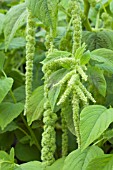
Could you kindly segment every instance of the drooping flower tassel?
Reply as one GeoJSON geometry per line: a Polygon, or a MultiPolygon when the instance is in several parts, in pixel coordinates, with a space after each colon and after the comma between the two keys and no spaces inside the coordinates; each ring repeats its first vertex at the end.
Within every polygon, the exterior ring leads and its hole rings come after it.
{"type": "Polygon", "coordinates": [[[26,76],[25,85],[25,90],[26,94],[25,105],[24,115],[26,115],[29,109],[29,102],[32,92],[32,86],[33,70],[33,61],[35,50],[35,23],[34,21],[30,10],[28,10],[27,24],[27,28],[26,41],[27,41],[26,46],[26,73],[25,78],[26,76]]]}
{"type": "Polygon", "coordinates": [[[65,111],[66,106],[65,108],[66,103],[66,101],[62,106],[61,112],[61,116],[62,130],[62,157],[63,157],[67,156],[68,152],[68,130],[67,126],[66,113],[65,115],[66,109],[65,111]]]}

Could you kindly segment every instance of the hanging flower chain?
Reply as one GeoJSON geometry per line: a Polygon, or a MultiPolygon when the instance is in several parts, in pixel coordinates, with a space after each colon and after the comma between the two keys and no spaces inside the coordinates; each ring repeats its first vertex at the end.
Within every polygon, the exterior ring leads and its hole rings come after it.
{"type": "Polygon", "coordinates": [[[28,110],[29,110],[29,100],[31,96],[32,92],[32,82],[33,72],[32,74],[33,70],[33,61],[35,49],[35,23],[32,16],[31,11],[28,10],[27,26],[27,30],[26,41],[27,41],[26,46],[26,83],[25,81],[26,89],[26,95],[25,108],[24,115],[26,115],[28,110]]]}
{"type": "MultiPolygon", "coordinates": [[[[45,77],[44,86],[44,94],[46,101],[44,105],[44,109],[45,109],[43,116],[44,130],[43,134],[42,135],[42,142],[41,142],[42,144],[41,159],[43,162],[43,164],[46,168],[46,166],[50,166],[55,160],[54,155],[56,148],[56,140],[55,125],[57,118],[57,114],[52,112],[48,98],[48,80],[49,76],[48,75],[52,72],[50,71],[46,72],[45,70],[44,73],[44,79],[45,77]]],[[[46,48],[49,48],[47,55],[48,56],[51,51],[52,53],[53,49],[53,45],[51,36],[47,36],[46,39],[47,37],[46,44],[46,48]]]]}
{"type": "Polygon", "coordinates": [[[68,152],[68,133],[67,122],[65,113],[66,111],[66,107],[64,107],[68,104],[67,103],[66,101],[62,106],[61,112],[61,116],[62,128],[62,157],[63,157],[67,156],[68,152]]]}

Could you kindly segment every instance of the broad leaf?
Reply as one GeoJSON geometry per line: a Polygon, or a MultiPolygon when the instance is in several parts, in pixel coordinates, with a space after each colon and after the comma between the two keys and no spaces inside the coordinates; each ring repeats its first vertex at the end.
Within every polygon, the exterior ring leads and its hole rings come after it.
{"type": "Polygon", "coordinates": [[[42,166],[41,162],[36,161],[32,161],[27,163],[22,164],[13,170],[44,170],[44,168],[42,166]]]}
{"type": "Polygon", "coordinates": [[[104,106],[98,105],[91,105],[93,106],[88,106],[82,110],[82,111],[80,115],[80,126],[81,142],[81,146],[82,150],[86,148],[103,133],[113,121],[113,110],[112,108],[108,109],[107,110],[104,106]]]}
{"type": "Polygon", "coordinates": [[[102,134],[103,139],[107,141],[108,140],[112,138],[113,138],[113,129],[108,129],[110,130],[105,131],[103,135],[102,134]]]}
{"type": "MultiPolygon", "coordinates": [[[[13,38],[10,43],[8,47],[6,47],[10,50],[12,49],[16,49],[20,48],[25,47],[26,43],[25,38],[21,37],[15,37],[17,38],[13,38]]],[[[5,48],[5,43],[1,43],[3,44],[0,44],[0,50],[4,50],[5,48]]]]}
{"type": "Polygon", "coordinates": [[[108,154],[102,156],[101,156],[98,158],[93,159],[88,165],[86,169],[87,170],[112,170],[113,168],[113,155],[109,155],[111,154],[107,155],[108,154]]]}
{"type": "Polygon", "coordinates": [[[79,149],[76,150],[70,153],[66,158],[64,162],[64,165],[63,170],[76,170],[74,169],[81,170],[86,170],[86,168],[89,162],[93,159],[99,156],[103,155],[103,151],[99,148],[96,146],[92,146],[88,148],[83,151],[83,152],[79,149]]]}
{"type": "Polygon", "coordinates": [[[15,104],[6,102],[7,103],[3,102],[5,103],[0,104],[0,126],[2,129],[2,130],[10,123],[18,116],[19,116],[19,115],[23,110],[24,106],[23,108],[23,104],[19,103],[15,104]]]}
{"type": "Polygon", "coordinates": [[[13,147],[10,151],[10,155],[9,155],[5,152],[4,151],[0,151],[0,169],[3,170],[1,169],[6,170],[14,170],[15,165],[14,160],[14,150],[13,147]]]}
{"type": "Polygon", "coordinates": [[[89,67],[88,70],[89,77],[91,81],[92,84],[94,85],[101,95],[105,97],[106,93],[106,81],[104,77],[103,72],[100,68],[96,67],[89,67]]]}
{"type": "Polygon", "coordinates": [[[24,3],[14,6],[11,8],[10,9],[6,15],[4,23],[4,33],[5,37],[6,51],[9,45],[17,30],[18,29],[25,23],[27,15],[26,7],[25,3],[24,3]]]}
{"type": "Polygon", "coordinates": [[[50,28],[52,28],[54,34],[56,34],[57,19],[58,9],[58,1],[56,0],[37,0],[39,1],[35,0],[26,0],[28,8],[33,12],[31,13],[41,21],[43,22],[43,24],[50,28]]]}
{"type": "Polygon", "coordinates": [[[0,14],[0,35],[2,33],[4,21],[5,19],[5,15],[1,13],[0,14]]]}
{"type": "Polygon", "coordinates": [[[50,89],[49,90],[48,97],[50,102],[51,108],[53,111],[54,111],[57,101],[58,98],[60,93],[61,87],[60,85],[56,86],[53,86],[60,81],[66,74],[68,71],[67,70],[63,68],[63,69],[58,70],[51,75],[49,79],[49,83],[48,86],[50,89]]]}
{"type": "Polygon", "coordinates": [[[65,158],[60,158],[62,159],[57,159],[59,160],[55,161],[56,162],[51,165],[52,166],[48,166],[45,170],[59,170],[57,169],[62,170],[64,163],[65,158]]]}
{"type": "Polygon", "coordinates": [[[11,78],[1,78],[0,81],[0,104],[4,98],[7,94],[11,88],[13,83],[13,79],[11,78]]]}
{"type": "Polygon", "coordinates": [[[104,31],[96,32],[83,31],[82,41],[86,43],[87,47],[87,49],[91,51],[97,49],[101,48],[105,48],[113,50],[113,31],[109,30],[110,31],[105,30],[104,31]]]}
{"type": "Polygon", "coordinates": [[[82,56],[80,62],[81,65],[84,65],[88,63],[90,59],[91,55],[90,51],[89,50],[85,52],[82,56]]]}
{"type": "Polygon", "coordinates": [[[4,70],[3,69],[5,58],[5,54],[2,52],[0,52],[0,71],[4,70]]]}
{"type": "Polygon", "coordinates": [[[1,127],[0,130],[0,134],[7,132],[10,132],[15,130],[18,129],[19,126],[14,122],[11,122],[11,123],[7,125],[4,129],[5,130],[1,130],[1,127]]]}
{"type": "Polygon", "coordinates": [[[96,66],[100,67],[102,69],[111,73],[113,73],[113,51],[109,49],[101,48],[102,49],[98,49],[91,52],[91,59],[95,61],[97,61],[96,66]]]}
{"type": "Polygon", "coordinates": [[[27,115],[27,121],[30,126],[34,120],[39,120],[37,119],[41,118],[42,114],[44,110],[44,107],[43,106],[45,101],[44,96],[44,88],[45,87],[41,86],[36,89],[34,91],[30,99],[30,104],[29,109],[27,115]]]}
{"type": "MultiPolygon", "coordinates": [[[[38,149],[37,149],[35,145],[29,146],[31,145],[27,144],[18,143],[17,145],[16,143],[15,150],[15,154],[18,160],[25,162],[36,160],[39,160],[40,158],[40,153],[38,149]]],[[[28,144],[28,141],[27,142],[28,144]]]]}

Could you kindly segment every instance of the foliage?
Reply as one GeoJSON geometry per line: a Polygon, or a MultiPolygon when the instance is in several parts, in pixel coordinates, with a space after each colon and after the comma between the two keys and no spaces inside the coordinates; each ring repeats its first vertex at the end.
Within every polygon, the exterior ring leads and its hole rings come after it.
{"type": "Polygon", "coordinates": [[[111,170],[113,167],[113,80],[113,0],[35,0],[1,0],[0,3],[0,169],[3,170],[83,170],[111,170]]]}

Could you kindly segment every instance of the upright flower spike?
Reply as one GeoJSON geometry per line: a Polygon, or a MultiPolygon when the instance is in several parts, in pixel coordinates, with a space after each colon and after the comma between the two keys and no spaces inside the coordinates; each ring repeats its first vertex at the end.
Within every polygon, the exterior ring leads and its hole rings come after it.
{"type": "Polygon", "coordinates": [[[75,56],[75,54],[76,50],[81,46],[81,44],[82,30],[80,12],[81,12],[80,7],[80,5],[78,1],[72,1],[72,12],[71,12],[73,20],[73,44],[72,51],[72,55],[75,56]]]}
{"type": "Polygon", "coordinates": [[[25,87],[26,95],[25,106],[24,115],[26,115],[29,109],[29,100],[31,96],[32,92],[32,84],[33,72],[32,74],[33,70],[33,61],[35,49],[35,23],[33,19],[32,14],[30,10],[28,10],[27,24],[26,39],[27,43],[26,44],[26,76],[25,87]]]}

